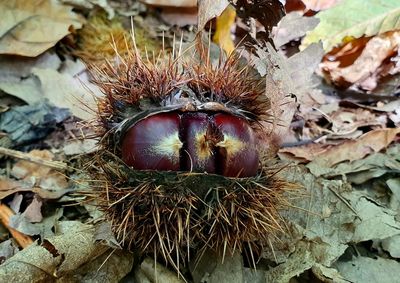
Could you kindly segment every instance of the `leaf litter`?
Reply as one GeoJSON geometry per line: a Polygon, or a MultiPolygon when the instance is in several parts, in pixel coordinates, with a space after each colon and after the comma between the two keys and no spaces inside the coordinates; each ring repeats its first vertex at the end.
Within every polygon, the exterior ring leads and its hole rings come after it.
{"type": "MultiPolygon", "coordinates": [[[[241,256],[226,257],[222,264],[217,255],[207,254],[199,265],[190,271],[194,282],[287,282],[294,279],[305,280],[316,278],[324,282],[392,282],[397,277],[400,236],[400,199],[399,190],[400,156],[399,135],[400,113],[397,94],[398,56],[397,27],[393,19],[398,13],[397,3],[393,1],[368,19],[363,12],[366,6],[358,0],[328,1],[303,1],[301,11],[289,13],[276,25],[282,11],[277,8],[270,24],[265,21],[264,14],[249,10],[246,1],[230,1],[240,10],[230,32],[234,44],[241,40],[243,30],[249,35],[244,42],[262,42],[248,56],[260,76],[265,76],[268,94],[272,97],[272,111],[282,107],[283,111],[274,113],[278,136],[285,146],[279,150],[279,157],[291,163],[279,174],[304,186],[302,194],[291,200],[293,207],[283,211],[290,234],[272,247],[265,250],[256,271],[246,266],[241,256]],[[262,44],[263,37],[275,25],[272,34],[276,49],[270,44],[262,44]],[[347,19],[349,15],[354,19],[333,27],[331,21],[338,17],[347,19]],[[289,48],[296,49],[302,39],[304,50],[290,55],[289,48]],[[377,22],[385,24],[382,28],[368,27],[377,22]],[[352,7],[362,7],[355,16],[352,7]],[[381,96],[375,96],[372,90],[380,90],[381,96]],[[293,97],[283,96],[282,93],[291,93],[293,97]],[[323,46],[315,44],[321,38],[323,46]],[[334,84],[337,89],[325,83],[334,84]]],[[[0,156],[1,163],[0,194],[1,203],[9,206],[14,213],[9,218],[10,227],[30,238],[34,243],[19,251],[12,239],[2,238],[0,245],[0,277],[17,282],[55,280],[69,282],[116,282],[126,276],[146,282],[185,282],[175,272],[149,258],[133,263],[134,256],[120,249],[108,222],[101,222],[103,215],[89,203],[75,204],[78,190],[91,190],[79,168],[85,168],[85,159],[80,155],[95,152],[95,143],[84,138],[89,135],[70,115],[83,119],[94,118],[89,110],[95,107],[95,97],[100,93],[91,84],[87,66],[74,55],[76,30],[87,20],[67,3],[91,13],[95,9],[104,9],[109,21],[115,13],[122,19],[121,7],[110,1],[66,1],[62,4],[51,1],[43,2],[46,8],[18,8],[19,1],[15,0],[1,12],[14,15],[1,30],[0,47],[4,54],[17,54],[25,57],[0,56],[0,88],[3,96],[16,97],[23,102],[19,105],[7,105],[0,114],[0,143],[22,151],[37,150],[30,153],[47,162],[68,161],[74,166],[75,174],[69,169],[61,173],[43,164],[34,164],[27,160],[13,161],[0,156]],[[16,43],[15,50],[4,49],[11,35],[30,40],[16,43]],[[61,12],[51,17],[43,16],[49,8],[61,12]],[[37,23],[26,20],[29,15],[38,15],[37,23]],[[35,24],[38,32],[29,34],[35,24]]],[[[220,15],[228,5],[228,1],[216,4],[202,0],[199,4],[199,24],[204,33],[212,30],[214,18],[220,15]]],[[[133,22],[143,24],[154,36],[162,30],[167,44],[173,37],[160,21],[150,24],[142,19],[151,7],[138,8],[133,5],[124,12],[134,14],[133,22]]],[[[183,39],[194,38],[193,26],[178,27],[183,39]]],[[[89,65],[99,58],[80,57],[89,65]]],[[[276,8],[283,5],[277,1],[270,1],[276,8]]],[[[380,1],[371,1],[371,5],[380,6],[380,1]]],[[[127,28],[122,20],[119,28],[127,28]]]]}

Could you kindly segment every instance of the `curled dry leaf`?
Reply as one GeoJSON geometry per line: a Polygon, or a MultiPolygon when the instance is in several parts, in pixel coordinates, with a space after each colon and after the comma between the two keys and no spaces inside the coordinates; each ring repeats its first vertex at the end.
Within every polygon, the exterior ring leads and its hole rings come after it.
{"type": "Polygon", "coordinates": [[[400,133],[400,128],[393,128],[391,129],[381,129],[373,130],[363,135],[355,140],[347,140],[337,145],[315,144],[310,144],[302,146],[283,148],[279,151],[279,155],[283,158],[303,162],[314,161],[308,166],[315,167],[330,167],[344,161],[353,161],[358,160],[372,153],[380,151],[388,146],[395,139],[397,134],[400,133]]]}
{"type": "Polygon", "coordinates": [[[396,57],[398,50],[400,50],[400,31],[389,32],[379,36],[376,36],[371,39],[359,39],[344,46],[342,50],[337,51],[333,54],[327,54],[320,66],[326,77],[334,84],[340,87],[348,87],[353,85],[365,90],[372,90],[376,88],[380,79],[385,76],[390,75],[394,75],[400,71],[396,57]]]}
{"type": "Polygon", "coordinates": [[[312,31],[307,34],[302,43],[303,48],[314,42],[322,41],[324,49],[328,52],[334,47],[341,43],[346,37],[359,38],[363,36],[372,36],[377,35],[400,28],[400,22],[398,18],[400,14],[400,2],[397,0],[371,0],[367,1],[363,0],[349,0],[343,1],[330,9],[319,13],[315,16],[320,19],[319,25],[312,31]]]}
{"type": "Polygon", "coordinates": [[[388,146],[392,142],[395,140],[397,134],[400,133],[400,128],[388,128],[386,129],[381,129],[373,130],[363,135],[356,140],[352,140],[346,141],[338,145],[329,147],[318,155],[308,166],[314,167],[316,166],[329,167],[344,161],[354,161],[362,158],[372,153],[380,151],[388,146]]]}
{"type": "Polygon", "coordinates": [[[284,16],[278,24],[277,26],[273,28],[273,32],[274,36],[273,39],[275,47],[278,48],[287,43],[293,40],[298,40],[305,35],[307,31],[311,30],[317,26],[319,22],[318,18],[310,17],[304,17],[301,12],[291,12],[284,16]]]}
{"type": "Polygon", "coordinates": [[[7,135],[12,141],[14,146],[35,142],[45,137],[58,126],[56,125],[64,120],[70,115],[68,111],[51,105],[46,102],[41,101],[31,105],[17,106],[12,108],[0,116],[0,131],[7,133],[7,135]]]}
{"type": "Polygon", "coordinates": [[[141,263],[140,268],[140,269],[143,273],[150,281],[151,282],[161,282],[178,283],[182,283],[186,282],[179,278],[177,273],[169,270],[161,264],[157,262],[150,258],[145,258],[143,262],[141,263]]]}
{"type": "Polygon", "coordinates": [[[348,281],[345,282],[356,282],[373,283],[377,282],[384,283],[389,283],[396,282],[398,277],[398,271],[400,268],[400,263],[394,260],[389,259],[380,257],[376,257],[372,258],[364,256],[355,256],[350,260],[337,262],[336,267],[342,276],[348,281]]]}
{"type": "Polygon", "coordinates": [[[198,31],[202,31],[208,21],[220,15],[230,3],[226,0],[219,1],[203,0],[199,0],[198,7],[199,11],[198,12],[198,31]]]}
{"type": "Polygon", "coordinates": [[[77,29],[82,26],[82,19],[72,11],[72,7],[65,6],[54,0],[37,1],[10,0],[10,1],[0,1],[0,17],[2,20],[2,28],[0,28],[0,54],[11,54],[32,57],[39,55],[56,44],[61,39],[65,36],[70,33],[70,27],[77,29]]]}
{"type": "MultiPolygon", "coordinates": [[[[27,182],[33,182],[32,185],[37,186],[44,190],[53,191],[64,191],[68,187],[68,183],[66,177],[62,174],[51,168],[47,166],[38,164],[29,161],[21,160],[12,167],[11,173],[15,178],[23,180],[27,182]]],[[[54,156],[50,151],[44,150],[34,150],[29,153],[32,156],[41,158],[44,160],[53,160],[54,156]]]]}
{"type": "Polygon", "coordinates": [[[73,275],[77,268],[90,261],[105,252],[108,249],[103,246],[96,244],[93,237],[93,230],[91,226],[79,223],[62,234],[44,240],[41,244],[35,243],[26,248],[4,262],[0,267],[0,278],[5,282],[34,282],[54,280],[56,277],[60,277],[68,275],[73,275]]]}

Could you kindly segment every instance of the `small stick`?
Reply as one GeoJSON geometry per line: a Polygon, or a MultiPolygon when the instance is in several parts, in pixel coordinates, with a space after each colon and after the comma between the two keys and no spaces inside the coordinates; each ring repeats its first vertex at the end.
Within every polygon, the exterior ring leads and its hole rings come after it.
{"type": "Polygon", "coordinates": [[[22,248],[25,248],[30,245],[34,242],[31,237],[28,236],[14,229],[9,226],[9,222],[10,218],[14,213],[7,205],[3,204],[0,203],[0,220],[3,225],[9,230],[12,236],[16,241],[22,248]]]}
{"type": "Polygon", "coordinates": [[[19,159],[25,160],[31,162],[41,165],[45,166],[50,167],[57,170],[64,170],[68,169],[68,165],[66,163],[59,161],[53,161],[44,159],[39,157],[33,156],[31,154],[2,147],[0,147],[0,155],[4,155],[13,157],[19,159]]]}

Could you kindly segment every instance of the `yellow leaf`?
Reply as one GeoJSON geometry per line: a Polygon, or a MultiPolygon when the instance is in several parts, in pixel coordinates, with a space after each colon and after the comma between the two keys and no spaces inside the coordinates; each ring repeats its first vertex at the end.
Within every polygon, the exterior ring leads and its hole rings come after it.
{"type": "Polygon", "coordinates": [[[222,49],[224,49],[227,54],[230,54],[235,48],[231,35],[231,27],[234,23],[235,21],[236,13],[235,9],[231,6],[228,6],[224,11],[217,19],[216,26],[216,31],[213,40],[215,43],[219,44],[222,49]]]}

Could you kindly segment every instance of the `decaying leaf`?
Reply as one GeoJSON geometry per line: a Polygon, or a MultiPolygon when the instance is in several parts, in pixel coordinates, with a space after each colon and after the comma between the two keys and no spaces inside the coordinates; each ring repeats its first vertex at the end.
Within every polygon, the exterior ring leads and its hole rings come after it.
{"type": "Polygon", "coordinates": [[[231,6],[227,6],[223,13],[217,18],[216,25],[216,29],[215,33],[213,37],[213,41],[221,47],[228,54],[233,52],[235,47],[232,39],[231,32],[231,27],[235,21],[236,14],[235,9],[231,6]]]}
{"type": "Polygon", "coordinates": [[[351,206],[357,213],[358,217],[353,224],[355,228],[353,238],[352,236],[352,241],[356,243],[369,240],[378,239],[383,239],[397,235],[400,235],[400,224],[395,220],[396,212],[378,205],[375,201],[365,194],[361,192],[353,192],[351,193],[345,193],[344,196],[349,202],[351,206]]]}
{"type": "Polygon", "coordinates": [[[374,37],[367,42],[359,55],[352,64],[348,65],[351,62],[346,62],[346,65],[342,67],[341,56],[329,55],[327,56],[320,66],[329,81],[341,87],[347,87],[353,85],[364,90],[368,90],[370,91],[376,88],[379,80],[383,77],[389,75],[395,75],[400,69],[393,57],[400,48],[400,32],[390,32],[374,37]]]}
{"type": "Polygon", "coordinates": [[[310,17],[304,17],[301,12],[291,12],[284,16],[281,20],[276,27],[273,28],[273,32],[274,36],[273,39],[275,47],[278,48],[287,43],[293,40],[298,40],[305,35],[307,31],[311,30],[317,26],[319,22],[318,18],[310,17]]]}
{"type": "Polygon", "coordinates": [[[394,236],[393,236],[383,240],[382,243],[382,247],[385,251],[389,252],[390,256],[394,258],[400,258],[400,235],[396,235],[394,236]]]}
{"type": "Polygon", "coordinates": [[[192,274],[194,283],[209,282],[225,282],[240,283],[244,282],[243,262],[242,255],[237,253],[233,255],[229,254],[225,256],[222,262],[222,257],[210,251],[206,251],[202,256],[199,261],[195,260],[190,263],[191,273],[192,274]]]}
{"type": "Polygon", "coordinates": [[[9,239],[0,243],[0,265],[6,260],[11,257],[19,251],[18,247],[9,239]]]}
{"type": "Polygon", "coordinates": [[[400,265],[397,261],[380,257],[373,258],[362,256],[357,256],[348,261],[339,261],[336,265],[336,267],[344,278],[350,282],[377,283],[375,282],[386,283],[390,283],[397,282],[400,265]]]}
{"type": "Polygon", "coordinates": [[[316,166],[308,166],[313,175],[318,176],[323,176],[327,178],[346,176],[348,182],[356,184],[361,184],[373,178],[377,178],[389,172],[400,173],[400,146],[397,144],[386,149],[385,153],[375,153],[370,155],[363,159],[357,160],[353,162],[342,162],[336,166],[326,167],[322,165],[320,167],[316,166]]]}
{"type": "Polygon", "coordinates": [[[397,134],[400,133],[400,128],[388,128],[386,129],[381,129],[373,130],[363,135],[356,140],[349,140],[335,146],[330,146],[324,152],[319,152],[318,157],[313,160],[308,166],[308,168],[315,167],[330,167],[344,161],[354,161],[362,158],[372,153],[377,152],[385,148],[395,139],[397,134]]]}
{"type": "Polygon", "coordinates": [[[132,268],[133,264],[133,255],[129,252],[121,250],[110,250],[105,252],[98,257],[77,268],[74,272],[67,274],[56,281],[59,282],[72,283],[87,282],[118,282],[122,279],[129,273],[132,268]]]}
{"type": "Polygon", "coordinates": [[[157,262],[150,258],[145,258],[141,264],[140,269],[144,275],[148,278],[150,282],[159,282],[180,283],[184,283],[184,281],[180,278],[179,278],[177,273],[171,271],[161,264],[157,262]]]}
{"type": "Polygon", "coordinates": [[[320,12],[316,16],[320,21],[319,25],[312,31],[307,34],[302,43],[303,48],[314,42],[322,41],[324,49],[328,52],[334,47],[339,44],[347,37],[358,38],[364,36],[372,36],[394,30],[400,28],[400,22],[398,18],[400,14],[400,2],[397,0],[371,0],[367,1],[363,0],[346,0],[341,2],[334,7],[325,11],[320,12]]]}
{"type": "Polygon", "coordinates": [[[198,4],[198,31],[202,31],[208,21],[220,15],[226,8],[229,4],[228,0],[216,1],[204,0],[200,0],[198,4]]]}
{"type": "Polygon", "coordinates": [[[111,19],[115,16],[115,12],[113,8],[110,5],[107,0],[61,0],[61,2],[72,6],[81,9],[94,10],[99,7],[100,7],[105,11],[106,11],[108,18],[111,19]]]}
{"type": "MultiPolygon", "coordinates": [[[[66,189],[68,185],[66,178],[64,175],[47,166],[34,163],[29,161],[21,160],[16,163],[13,167],[11,173],[15,178],[31,182],[35,185],[47,190],[58,191],[66,189]]],[[[44,150],[34,150],[29,153],[32,156],[39,157],[45,160],[51,160],[55,157],[51,152],[44,150]]]]}
{"type": "Polygon", "coordinates": [[[41,90],[44,96],[51,102],[58,107],[68,108],[76,117],[87,120],[92,119],[96,115],[93,110],[95,107],[95,99],[93,95],[89,93],[87,89],[81,82],[70,75],[60,73],[52,69],[39,69],[33,68],[33,74],[37,76],[41,83],[41,90]]]}
{"type": "MultiPolygon", "coordinates": [[[[78,222],[68,223],[68,221],[63,221],[63,227],[60,226],[59,235],[46,239],[40,244],[36,243],[19,252],[4,262],[0,267],[0,278],[7,282],[33,282],[53,280],[57,278],[70,276],[72,279],[76,274],[77,269],[85,263],[89,262],[110,249],[95,243],[93,236],[93,227],[78,222]]],[[[131,269],[132,257],[121,257],[121,260],[131,262],[126,265],[120,261],[119,265],[124,266],[125,274],[131,269]]]]}
{"type": "Polygon", "coordinates": [[[55,107],[43,101],[41,102],[37,102],[32,105],[12,107],[10,110],[0,116],[0,130],[6,132],[14,144],[14,146],[39,140],[43,138],[56,128],[56,125],[66,119],[69,115],[68,110],[55,107]]]}
{"type": "Polygon", "coordinates": [[[311,76],[322,55],[322,51],[320,46],[316,44],[311,46],[302,52],[288,59],[276,52],[270,44],[266,44],[268,52],[260,48],[256,50],[258,58],[253,59],[255,67],[261,76],[265,76],[266,80],[266,94],[269,98],[271,102],[271,115],[274,119],[273,123],[269,125],[265,125],[266,131],[269,134],[273,128],[276,140],[270,143],[272,144],[277,141],[281,142],[288,133],[289,127],[296,110],[296,106],[295,97],[300,100],[310,91],[310,86],[311,76]]]}
{"type": "Polygon", "coordinates": [[[0,1],[0,15],[3,24],[0,30],[0,54],[10,54],[34,57],[42,53],[56,44],[61,39],[69,33],[70,26],[78,30],[82,25],[82,19],[72,11],[72,7],[65,6],[54,0],[37,0],[33,1],[15,0],[9,1],[0,1]]]}

